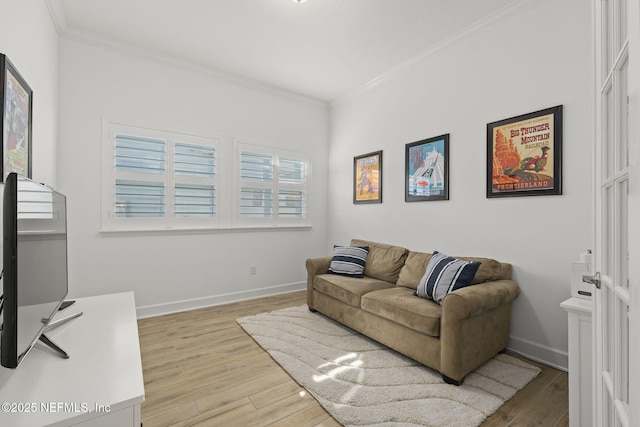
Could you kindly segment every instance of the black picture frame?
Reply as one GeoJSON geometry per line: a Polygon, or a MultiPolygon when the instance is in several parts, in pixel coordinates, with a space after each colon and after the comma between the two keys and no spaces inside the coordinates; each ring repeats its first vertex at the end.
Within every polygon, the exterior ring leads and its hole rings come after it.
{"type": "Polygon", "coordinates": [[[563,106],[559,105],[487,124],[487,161],[486,198],[530,196],[562,195],[562,163],[563,121],[562,116],[563,106]]]}
{"type": "Polygon", "coordinates": [[[450,134],[444,134],[439,136],[425,139],[411,143],[405,145],[405,202],[449,200],[449,148],[450,134]]]}
{"type": "Polygon", "coordinates": [[[382,203],[382,174],[383,170],[382,165],[382,150],[353,157],[353,204],[360,204],[382,203]]]}
{"type": "Polygon", "coordinates": [[[32,178],[32,127],[33,91],[5,54],[0,54],[0,90],[1,112],[0,129],[2,137],[2,149],[0,153],[0,182],[4,182],[8,173],[15,172],[28,178],[32,178]]]}

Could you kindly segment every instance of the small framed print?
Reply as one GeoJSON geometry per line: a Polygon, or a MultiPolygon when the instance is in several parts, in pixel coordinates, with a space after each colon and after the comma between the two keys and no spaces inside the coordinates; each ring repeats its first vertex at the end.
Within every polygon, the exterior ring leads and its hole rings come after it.
{"type": "Polygon", "coordinates": [[[487,198],[522,196],[562,195],[562,105],[487,124],[487,198]]]}
{"type": "Polygon", "coordinates": [[[449,200],[449,134],[442,135],[407,144],[405,148],[405,202],[419,201],[449,200]]]}
{"type": "Polygon", "coordinates": [[[33,92],[29,86],[6,56],[0,53],[0,110],[2,114],[0,125],[2,136],[2,146],[0,166],[0,181],[3,182],[9,173],[15,172],[28,178],[32,178],[31,161],[32,129],[32,114],[33,92]]]}
{"type": "Polygon", "coordinates": [[[382,150],[354,157],[353,172],[353,204],[379,203],[382,203],[382,150]]]}

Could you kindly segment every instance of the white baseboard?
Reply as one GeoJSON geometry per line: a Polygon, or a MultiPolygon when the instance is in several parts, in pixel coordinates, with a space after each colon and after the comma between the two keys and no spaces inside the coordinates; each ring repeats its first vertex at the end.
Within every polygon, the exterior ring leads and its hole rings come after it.
{"type": "Polygon", "coordinates": [[[306,288],[306,282],[294,283],[233,293],[205,297],[160,304],[137,307],[137,318],[145,318],[185,311],[213,306],[248,300],[269,296],[305,290],[306,288]]]}
{"type": "Polygon", "coordinates": [[[511,336],[508,349],[513,351],[534,361],[536,361],[563,371],[568,371],[568,352],[546,346],[527,340],[511,336]]]}

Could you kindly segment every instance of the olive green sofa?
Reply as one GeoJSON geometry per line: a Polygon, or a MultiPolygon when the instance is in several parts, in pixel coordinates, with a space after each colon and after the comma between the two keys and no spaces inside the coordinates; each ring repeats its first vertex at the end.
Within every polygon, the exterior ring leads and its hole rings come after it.
{"type": "Polygon", "coordinates": [[[457,257],[464,260],[482,262],[470,286],[455,290],[446,296],[440,305],[433,301],[415,296],[414,293],[425,271],[432,254],[410,251],[402,247],[357,239],[353,239],[350,246],[369,246],[363,279],[327,273],[332,256],[306,259],[308,308],[323,314],[441,373],[447,383],[460,385],[466,375],[508,346],[512,301],[520,294],[519,286],[511,280],[512,266],[492,259],[457,257]]]}

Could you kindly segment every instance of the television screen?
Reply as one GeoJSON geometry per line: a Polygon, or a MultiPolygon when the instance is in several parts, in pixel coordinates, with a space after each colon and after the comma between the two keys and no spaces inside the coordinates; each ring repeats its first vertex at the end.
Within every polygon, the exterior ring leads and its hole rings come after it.
{"type": "Polygon", "coordinates": [[[48,187],[16,174],[10,174],[5,181],[3,212],[3,252],[4,266],[3,293],[4,303],[2,336],[0,348],[2,366],[15,368],[34,345],[57,310],[67,293],[67,252],[66,197],[48,187]]]}

